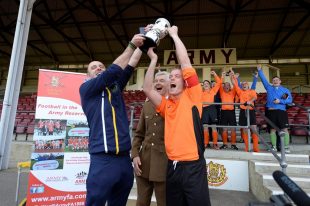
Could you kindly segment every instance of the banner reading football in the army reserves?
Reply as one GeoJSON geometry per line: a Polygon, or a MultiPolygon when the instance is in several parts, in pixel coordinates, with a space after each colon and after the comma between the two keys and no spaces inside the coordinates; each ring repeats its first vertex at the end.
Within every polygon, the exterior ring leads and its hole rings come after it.
{"type": "Polygon", "coordinates": [[[35,144],[33,152],[31,156],[31,170],[29,176],[27,195],[27,206],[45,205],[45,206],[68,205],[84,205],[86,194],[86,182],[89,166],[88,142],[89,130],[85,115],[82,110],[80,101],[79,90],[80,85],[85,81],[86,75],[78,73],[65,72],[46,70],[39,70],[39,76],[37,100],[35,119],[35,127],[33,139],[35,144]]]}

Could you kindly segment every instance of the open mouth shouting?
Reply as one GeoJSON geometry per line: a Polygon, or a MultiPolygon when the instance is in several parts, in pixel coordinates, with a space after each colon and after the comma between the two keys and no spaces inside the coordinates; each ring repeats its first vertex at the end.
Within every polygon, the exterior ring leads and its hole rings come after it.
{"type": "Polygon", "coordinates": [[[176,88],[176,84],[175,83],[171,83],[170,86],[171,90],[172,89],[176,88]]]}
{"type": "Polygon", "coordinates": [[[163,86],[161,85],[155,85],[155,90],[160,93],[161,93],[162,89],[163,91],[163,86]]]}

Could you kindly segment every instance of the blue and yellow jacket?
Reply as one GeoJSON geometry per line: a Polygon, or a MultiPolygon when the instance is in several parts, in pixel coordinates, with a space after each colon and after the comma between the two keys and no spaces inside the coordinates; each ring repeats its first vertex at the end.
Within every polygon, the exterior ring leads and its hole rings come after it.
{"type": "Polygon", "coordinates": [[[266,107],[280,110],[286,111],[286,104],[288,104],[292,103],[292,99],[291,92],[286,88],[282,86],[276,87],[270,85],[265,76],[262,70],[260,70],[259,69],[258,74],[267,92],[267,98],[266,107]],[[273,101],[276,99],[277,99],[281,100],[279,104],[275,104],[273,101]],[[283,96],[285,95],[286,97],[283,96]]]}
{"type": "Polygon", "coordinates": [[[127,152],[131,149],[131,141],[129,133],[129,127],[125,104],[123,99],[122,92],[131,76],[134,70],[134,68],[129,65],[123,70],[119,65],[111,64],[106,70],[96,77],[85,82],[80,87],[80,94],[82,107],[85,114],[90,128],[89,139],[89,153],[92,154],[102,152],[116,154],[127,152]]]}

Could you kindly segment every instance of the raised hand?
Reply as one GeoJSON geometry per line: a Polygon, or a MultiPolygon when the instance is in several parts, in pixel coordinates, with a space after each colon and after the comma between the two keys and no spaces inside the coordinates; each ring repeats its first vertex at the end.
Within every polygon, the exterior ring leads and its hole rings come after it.
{"type": "Polygon", "coordinates": [[[232,68],[230,68],[229,71],[230,71],[229,74],[230,77],[233,77],[235,74],[232,68]]]}
{"type": "Polygon", "coordinates": [[[155,24],[148,24],[144,29],[145,32],[147,32],[151,30],[154,25],[155,24]]]}
{"type": "Polygon", "coordinates": [[[168,32],[171,37],[175,35],[178,35],[178,27],[174,25],[174,26],[171,27],[167,29],[168,32]]]}
{"type": "Polygon", "coordinates": [[[154,47],[150,47],[148,50],[147,54],[151,60],[159,58],[158,57],[156,53],[155,53],[153,49],[154,49],[154,47]]]}
{"type": "Polygon", "coordinates": [[[256,72],[252,75],[255,76],[257,79],[258,77],[258,72],[256,72]]]}
{"type": "Polygon", "coordinates": [[[131,41],[131,43],[132,43],[137,47],[138,47],[142,46],[145,39],[145,37],[141,34],[138,34],[134,35],[134,36],[131,41]]]}
{"type": "Polygon", "coordinates": [[[257,68],[258,72],[260,70],[262,70],[262,65],[260,63],[258,66],[257,64],[257,68]]]}

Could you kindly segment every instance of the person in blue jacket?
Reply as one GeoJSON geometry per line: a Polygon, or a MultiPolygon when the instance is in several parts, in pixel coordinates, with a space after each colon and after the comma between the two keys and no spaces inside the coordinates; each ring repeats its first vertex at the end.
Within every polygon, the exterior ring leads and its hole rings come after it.
{"type": "Polygon", "coordinates": [[[86,206],[103,206],[107,202],[109,206],[125,206],[131,189],[133,184],[133,169],[129,153],[131,146],[131,141],[129,133],[129,125],[124,101],[122,96],[122,92],[131,76],[142,54],[138,47],[142,45],[145,38],[138,34],[133,37],[128,46],[120,56],[106,69],[102,62],[96,61],[92,61],[88,66],[87,70],[89,79],[80,86],[80,92],[81,104],[90,128],[89,139],[90,166],[86,184],[87,193],[86,196],[86,206]]]}
{"type": "MultiPolygon", "coordinates": [[[[272,78],[272,82],[271,86],[265,77],[260,64],[257,67],[259,76],[267,92],[267,96],[266,109],[268,110],[267,117],[280,129],[285,133],[284,141],[285,145],[285,152],[290,154],[289,145],[290,137],[288,131],[288,115],[286,111],[286,105],[292,103],[292,99],[291,92],[286,88],[281,85],[281,79],[276,76],[272,78]]],[[[276,152],[277,138],[276,131],[274,128],[270,128],[270,138],[271,136],[272,149],[276,152]]]]}

